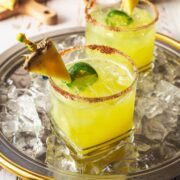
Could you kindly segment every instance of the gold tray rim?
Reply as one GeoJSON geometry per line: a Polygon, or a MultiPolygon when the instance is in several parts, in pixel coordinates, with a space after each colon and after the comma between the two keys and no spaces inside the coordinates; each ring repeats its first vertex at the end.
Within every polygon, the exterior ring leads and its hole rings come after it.
{"type": "MultiPolygon", "coordinates": [[[[38,174],[34,172],[24,168],[21,166],[12,161],[5,156],[0,152],[0,166],[6,170],[14,174],[15,175],[24,179],[42,180],[54,180],[54,178],[49,177],[45,176],[41,175],[43,174],[38,174]]],[[[180,43],[176,40],[166,35],[160,33],[156,33],[156,40],[157,40],[168,45],[173,48],[177,49],[177,51],[180,51],[180,43]]],[[[76,28],[72,28],[64,29],[58,33],[56,33],[54,34],[59,34],[60,36],[61,32],[65,32],[64,34],[71,32],[71,34],[74,30],[75,32],[82,31],[85,29],[82,27],[78,27],[76,28]]],[[[33,39],[37,39],[42,36],[43,38],[46,34],[47,36],[47,33],[43,33],[45,34],[41,34],[33,38],[33,39]]],[[[16,47],[17,45],[10,48],[1,55],[7,54],[6,53],[7,51],[16,47]]],[[[54,32],[53,32],[49,34],[48,35],[48,36],[52,34],[53,36],[54,32]]]]}

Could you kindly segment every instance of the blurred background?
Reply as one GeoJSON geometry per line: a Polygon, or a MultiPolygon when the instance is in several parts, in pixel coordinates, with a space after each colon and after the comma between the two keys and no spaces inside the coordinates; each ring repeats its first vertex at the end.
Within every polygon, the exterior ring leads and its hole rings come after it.
{"type": "MultiPolygon", "coordinates": [[[[84,14],[85,0],[27,0],[23,0],[23,2],[29,2],[27,3],[22,3],[17,9],[16,5],[13,10],[8,10],[0,6],[0,38],[1,42],[0,47],[0,54],[5,50],[11,46],[16,43],[16,35],[20,32],[26,33],[28,37],[30,37],[41,33],[48,32],[65,28],[79,26],[84,26],[85,24],[84,14]],[[24,13],[27,14],[29,15],[24,15],[24,13]],[[51,19],[48,21],[47,19],[51,19]],[[42,6],[38,5],[41,4],[42,6]]],[[[157,27],[157,31],[167,35],[179,41],[180,39],[180,25],[179,21],[180,13],[180,0],[152,0],[152,2],[156,4],[160,13],[160,18],[157,27]]],[[[3,1],[5,2],[5,0],[0,0],[0,2],[3,1]]],[[[107,0],[110,1],[116,1],[114,0],[107,0]]]]}

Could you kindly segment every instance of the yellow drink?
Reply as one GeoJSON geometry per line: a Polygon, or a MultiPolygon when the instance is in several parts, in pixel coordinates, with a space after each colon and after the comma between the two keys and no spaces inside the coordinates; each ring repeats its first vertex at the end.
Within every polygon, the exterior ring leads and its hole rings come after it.
{"type": "Polygon", "coordinates": [[[133,127],[133,117],[135,97],[136,87],[133,83],[136,78],[136,74],[133,70],[133,65],[126,60],[125,58],[121,57],[121,60],[117,61],[111,60],[109,55],[109,59],[89,58],[82,59],[68,63],[67,66],[68,69],[74,64],[78,62],[85,62],[91,65],[96,71],[98,75],[98,80],[94,83],[83,89],[79,89],[76,87],[69,87],[62,80],[53,79],[53,88],[51,88],[51,94],[52,108],[51,113],[55,127],[70,145],[78,152],[95,147],[116,138],[121,139],[121,137],[128,136],[133,127]]]}
{"type": "MultiPolygon", "coordinates": [[[[106,9],[97,7],[92,10],[87,11],[91,17],[87,17],[86,36],[86,44],[101,44],[113,47],[129,55],[134,61],[136,65],[139,69],[143,68],[151,63],[153,59],[153,55],[155,36],[155,20],[152,14],[147,10],[144,7],[140,8],[135,8],[131,17],[132,21],[126,24],[126,22],[124,18],[118,19],[117,16],[112,18],[114,18],[114,24],[108,24],[107,19],[108,13],[114,9],[119,9],[119,7],[115,8],[110,8],[106,9]],[[93,18],[93,22],[91,21],[93,18]]],[[[149,4],[144,3],[147,7],[149,5],[151,7],[149,4]]]]}

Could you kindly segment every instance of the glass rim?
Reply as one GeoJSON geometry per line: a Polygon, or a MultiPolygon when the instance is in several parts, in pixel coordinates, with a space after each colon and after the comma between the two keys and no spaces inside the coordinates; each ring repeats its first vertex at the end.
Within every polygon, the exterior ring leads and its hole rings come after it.
{"type": "Polygon", "coordinates": [[[102,24],[103,23],[98,22],[92,17],[90,12],[89,12],[94,5],[95,1],[96,0],[90,0],[90,1],[86,3],[85,13],[86,21],[93,24],[93,25],[102,27],[108,30],[112,31],[121,32],[119,31],[125,32],[134,31],[138,31],[144,29],[145,29],[151,26],[157,22],[159,18],[159,13],[155,5],[149,1],[147,0],[139,0],[145,3],[149,6],[150,6],[154,13],[155,13],[155,17],[153,19],[150,23],[144,25],[126,29],[127,28],[123,28],[123,26],[119,27],[115,27],[102,24]]]}
{"type": "Polygon", "coordinates": [[[94,103],[101,102],[118,98],[119,97],[125,95],[132,90],[132,89],[138,78],[138,70],[135,64],[131,58],[129,56],[118,50],[107,46],[92,44],[94,45],[90,45],[78,46],[61,51],[60,54],[62,57],[66,54],[71,52],[83,49],[88,48],[92,50],[96,50],[100,52],[100,53],[109,54],[115,54],[123,57],[129,62],[133,69],[134,74],[135,72],[134,78],[130,85],[128,87],[121,91],[117,93],[115,93],[111,95],[97,97],[93,97],[81,96],[73,94],[65,90],[60,88],[53,80],[51,77],[49,80],[50,84],[53,89],[59,94],[60,94],[66,98],[67,98],[71,100],[77,100],[90,103],[94,103]]]}

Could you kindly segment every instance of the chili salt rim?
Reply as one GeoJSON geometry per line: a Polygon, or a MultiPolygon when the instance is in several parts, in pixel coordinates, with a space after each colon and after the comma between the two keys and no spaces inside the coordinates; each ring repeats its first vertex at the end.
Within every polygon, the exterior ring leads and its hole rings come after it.
{"type": "Polygon", "coordinates": [[[71,100],[78,100],[80,101],[92,103],[101,102],[108,100],[114,99],[124,95],[131,91],[131,90],[136,82],[138,77],[138,70],[136,66],[129,56],[128,56],[121,52],[113,48],[102,45],[97,45],[95,44],[93,45],[77,46],[73,48],[67,49],[60,52],[61,57],[62,56],[68,53],[78,50],[86,48],[88,48],[92,50],[96,50],[102,53],[107,54],[116,54],[122,56],[128,60],[128,61],[132,66],[133,70],[135,74],[134,80],[132,82],[127,88],[119,92],[109,96],[93,97],[88,97],[76,95],[62,89],[56,85],[56,84],[51,78],[49,79],[50,83],[54,90],[66,98],[70,99],[71,100]]]}
{"type": "Polygon", "coordinates": [[[151,26],[156,23],[159,18],[159,13],[155,5],[147,0],[140,0],[140,1],[145,3],[150,6],[153,11],[155,14],[155,18],[149,23],[142,26],[138,26],[134,28],[129,28],[127,29],[122,27],[118,27],[108,26],[107,24],[107,26],[99,22],[98,22],[92,17],[90,12],[89,12],[94,5],[95,1],[96,0],[90,0],[90,1],[86,3],[85,14],[86,14],[86,18],[87,22],[91,23],[96,26],[100,26],[108,30],[113,31],[119,32],[121,31],[126,32],[133,31],[137,31],[148,28],[150,26],[151,26]]]}

